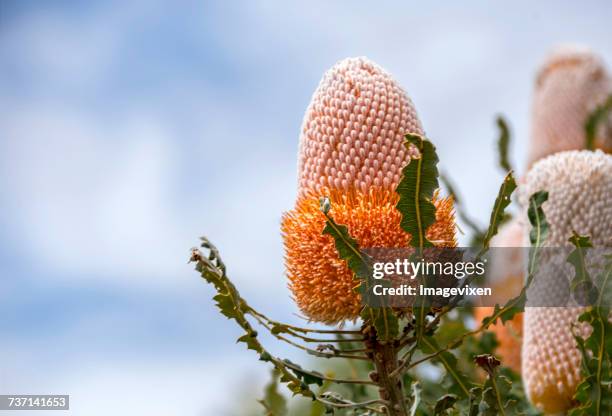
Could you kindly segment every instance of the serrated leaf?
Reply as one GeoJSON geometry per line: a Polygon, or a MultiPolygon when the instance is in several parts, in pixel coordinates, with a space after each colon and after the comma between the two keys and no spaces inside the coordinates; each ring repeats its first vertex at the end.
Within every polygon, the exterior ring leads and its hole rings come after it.
{"type": "Polygon", "coordinates": [[[450,409],[452,409],[455,404],[459,399],[457,395],[451,394],[447,394],[438,399],[434,408],[434,416],[444,415],[450,409]]]}
{"type": "Polygon", "coordinates": [[[608,263],[605,265],[600,287],[600,295],[595,305],[586,309],[577,320],[582,323],[588,323],[592,329],[590,334],[585,340],[575,333],[574,337],[582,357],[582,374],[583,378],[576,391],[574,398],[580,405],[571,411],[569,416],[575,416],[587,414],[599,416],[612,414],[612,325],[608,319],[611,311],[609,306],[604,304],[603,296],[612,277],[612,262],[608,258],[608,263]]]}
{"type": "Polygon", "coordinates": [[[492,210],[488,228],[483,241],[483,246],[481,252],[481,254],[485,252],[489,249],[491,239],[497,234],[499,226],[504,220],[505,216],[505,210],[511,202],[511,196],[517,186],[516,182],[511,171],[506,176],[500,188],[492,210]]]}
{"type": "MultiPolygon", "coordinates": [[[[337,224],[329,214],[322,209],[323,214],[326,216],[326,224],[323,230],[323,234],[331,235],[334,240],[340,258],[344,260],[354,274],[354,278],[359,281],[359,285],[357,289],[363,296],[369,289],[369,285],[372,278],[369,262],[359,248],[357,241],[350,235],[346,226],[337,224]]],[[[372,324],[376,328],[378,339],[383,342],[388,342],[397,338],[399,334],[399,322],[391,307],[383,307],[377,308],[364,306],[360,315],[363,320],[372,324]]]]}
{"type": "Polygon", "coordinates": [[[390,307],[379,307],[375,308],[365,306],[359,316],[365,321],[371,322],[376,329],[378,339],[382,342],[389,342],[395,340],[399,334],[399,322],[396,315],[390,307]]]}
{"type": "Polygon", "coordinates": [[[586,250],[593,247],[589,237],[580,235],[574,231],[573,234],[568,241],[574,246],[574,250],[571,251],[567,258],[568,262],[574,266],[575,274],[571,282],[571,288],[575,295],[577,291],[581,291],[586,295],[592,294],[593,284],[586,263],[586,250]]]}
{"type": "Polygon", "coordinates": [[[506,172],[513,171],[508,157],[509,151],[510,137],[510,133],[508,125],[504,118],[502,116],[498,116],[496,120],[497,125],[499,130],[499,136],[497,144],[498,152],[499,164],[505,173],[506,172]]]}
{"type": "Polygon", "coordinates": [[[531,244],[529,258],[528,275],[526,283],[517,297],[511,299],[505,304],[503,308],[496,304],[492,314],[481,321],[484,326],[488,326],[495,323],[499,318],[504,323],[513,319],[516,314],[524,311],[527,298],[526,295],[535,275],[535,268],[537,264],[539,251],[547,238],[549,225],[542,208],[543,203],[547,201],[549,194],[545,191],[540,191],[533,194],[529,200],[528,217],[532,227],[530,233],[530,242],[531,244]]]}
{"type": "Polygon", "coordinates": [[[238,311],[237,310],[237,306],[235,303],[233,298],[228,294],[223,294],[219,293],[212,298],[216,301],[217,306],[223,315],[230,319],[237,318],[238,311]]]}
{"type": "Polygon", "coordinates": [[[337,224],[332,217],[324,213],[326,217],[326,224],[321,234],[332,236],[335,242],[336,249],[341,259],[343,259],[354,274],[356,279],[363,281],[369,279],[369,267],[366,259],[360,250],[357,241],[349,234],[348,229],[345,225],[337,224]]]}
{"type": "Polygon", "coordinates": [[[252,309],[242,297],[227,275],[225,266],[221,259],[217,250],[206,238],[202,238],[201,247],[206,250],[207,254],[192,248],[190,262],[195,262],[195,268],[206,281],[214,286],[217,292],[214,298],[219,309],[223,315],[234,321],[244,330],[245,334],[238,338],[238,342],[246,343],[248,349],[258,352],[260,360],[273,363],[275,368],[281,375],[281,381],[295,394],[299,394],[313,399],[315,396],[308,386],[288,370],[283,362],[266,351],[257,338],[257,332],[254,331],[246,317],[247,312],[257,317],[261,315],[252,309]]]}
{"type": "Polygon", "coordinates": [[[503,376],[495,376],[488,379],[482,394],[482,400],[479,406],[479,415],[484,416],[490,416],[505,415],[512,411],[513,414],[514,412],[512,408],[517,405],[514,399],[508,397],[511,391],[511,384],[510,380],[503,376]]]}
{"type": "Polygon", "coordinates": [[[607,98],[607,99],[603,104],[599,106],[590,114],[585,122],[584,126],[586,139],[585,147],[589,150],[594,150],[598,126],[607,119],[609,115],[612,111],[612,95],[607,98]]]}
{"type": "Polygon", "coordinates": [[[257,340],[256,337],[249,334],[245,334],[238,338],[236,342],[241,342],[246,344],[247,345],[247,349],[253,350],[259,353],[263,353],[263,349],[257,340]]]}
{"type": "Polygon", "coordinates": [[[531,247],[539,247],[543,245],[548,235],[549,225],[544,214],[542,206],[548,199],[548,191],[539,191],[530,196],[529,200],[528,217],[531,225],[531,229],[529,235],[531,247]]]}
{"type": "MultiPolygon", "coordinates": [[[[436,220],[436,208],[432,201],[434,193],[439,187],[438,179],[439,173],[437,168],[438,158],[435,146],[427,139],[415,134],[407,134],[404,144],[408,150],[412,145],[419,151],[420,157],[410,161],[402,170],[402,177],[396,189],[399,198],[396,207],[402,216],[400,227],[411,236],[410,245],[417,248],[416,256],[422,255],[424,248],[435,246],[432,242],[427,239],[427,230],[436,220]]],[[[426,315],[429,309],[424,306],[425,300],[423,297],[412,310],[416,320],[415,325],[418,340],[422,338],[426,315]]]]}
{"type": "MultiPolygon", "coordinates": [[[[444,351],[436,356],[435,360],[440,362],[444,367],[448,376],[452,382],[450,388],[451,392],[465,397],[469,397],[469,392],[472,383],[470,381],[463,373],[458,370],[457,359],[450,351],[444,351]]],[[[421,349],[423,352],[431,354],[441,350],[441,349],[436,340],[429,336],[423,336],[421,340],[421,349]]]]}
{"type": "Polygon", "coordinates": [[[469,402],[468,409],[469,409],[468,416],[477,416],[479,409],[479,404],[481,400],[483,389],[482,387],[472,387],[469,392],[469,402]]]}
{"type": "Polygon", "coordinates": [[[518,411],[516,398],[511,394],[512,382],[506,377],[502,375],[498,375],[497,370],[500,365],[500,361],[490,354],[482,354],[474,358],[475,363],[487,373],[487,379],[482,390],[480,402],[478,406],[478,416],[489,416],[506,415],[508,411],[518,411]]]}
{"type": "Polygon", "coordinates": [[[300,379],[307,385],[311,384],[315,384],[319,386],[322,386],[324,382],[324,375],[316,371],[308,371],[304,370],[298,365],[294,363],[287,359],[283,360],[283,362],[289,365],[289,369],[300,379]]]}
{"type": "Polygon", "coordinates": [[[435,246],[426,237],[427,228],[436,222],[435,216],[436,210],[432,200],[435,190],[439,188],[437,167],[438,159],[435,147],[430,141],[418,135],[407,134],[405,144],[408,149],[413,144],[419,151],[421,156],[417,159],[413,159],[402,169],[402,177],[396,189],[399,196],[399,200],[396,206],[402,215],[401,228],[411,235],[410,245],[421,249],[435,246]]]}

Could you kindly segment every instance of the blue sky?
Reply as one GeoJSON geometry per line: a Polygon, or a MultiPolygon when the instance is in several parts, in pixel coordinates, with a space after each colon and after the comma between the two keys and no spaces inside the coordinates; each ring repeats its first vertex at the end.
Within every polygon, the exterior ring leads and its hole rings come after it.
{"type": "Polygon", "coordinates": [[[230,398],[236,387],[260,394],[247,380],[264,380],[268,369],[233,341],[239,333],[211,305],[212,290],[199,280],[186,260],[199,235],[207,234],[218,246],[244,296],[273,316],[299,323],[283,274],[279,221],[282,212],[291,208],[295,197],[297,145],[302,115],[323,72],[343,57],[366,55],[392,73],[414,101],[428,136],[437,144],[443,168],[459,186],[473,215],[485,219],[501,178],[494,159],[495,115],[503,112],[511,122],[514,135],[512,159],[522,171],[529,130],[529,103],[535,69],[552,46],[566,42],[586,43],[612,63],[612,5],[605,2],[513,2],[512,6],[487,6],[477,1],[431,5],[408,2],[323,1],[293,2],[252,1],[244,2],[67,2],[0,2],[0,334],[0,393],[71,393],[73,414],[234,414],[230,398]]]}

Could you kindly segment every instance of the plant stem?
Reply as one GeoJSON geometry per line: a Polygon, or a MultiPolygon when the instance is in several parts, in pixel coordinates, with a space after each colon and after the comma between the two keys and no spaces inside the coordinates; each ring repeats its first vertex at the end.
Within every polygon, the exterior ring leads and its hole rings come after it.
{"type": "Polygon", "coordinates": [[[403,389],[403,379],[401,375],[394,372],[400,364],[398,360],[399,347],[392,342],[388,343],[380,343],[375,335],[366,339],[365,343],[367,348],[373,350],[372,358],[375,368],[375,372],[371,376],[374,381],[378,384],[380,398],[388,403],[386,411],[388,416],[408,416],[408,410],[403,389]]]}
{"type": "Polygon", "coordinates": [[[377,384],[369,380],[364,380],[342,379],[336,378],[314,373],[314,372],[306,370],[299,366],[294,365],[294,364],[283,361],[283,364],[287,367],[301,372],[307,374],[312,375],[323,380],[324,380],[339,384],[348,384],[371,385],[375,385],[377,384]]]}

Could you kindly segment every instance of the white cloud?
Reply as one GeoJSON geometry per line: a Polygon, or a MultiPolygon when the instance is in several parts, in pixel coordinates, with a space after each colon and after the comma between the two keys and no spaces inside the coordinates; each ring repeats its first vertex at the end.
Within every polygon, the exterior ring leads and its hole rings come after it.
{"type": "MultiPolygon", "coordinates": [[[[114,361],[104,360],[67,360],[51,369],[44,365],[35,370],[22,367],[3,372],[12,379],[0,383],[0,393],[5,394],[70,394],[70,414],[94,416],[141,414],[164,416],[174,414],[188,416],[221,415],[231,415],[235,409],[256,407],[255,399],[262,394],[257,387],[265,381],[269,369],[249,354],[242,354],[238,357],[227,355],[189,361],[174,357],[162,359],[143,360],[138,358],[114,361]],[[240,394],[240,400],[234,399],[240,394]]],[[[48,414],[66,414],[66,412],[51,412],[48,414]]]]}
{"type": "Polygon", "coordinates": [[[31,107],[27,110],[5,115],[3,130],[9,139],[1,143],[3,176],[0,181],[9,211],[6,219],[12,236],[23,250],[36,254],[35,258],[58,273],[73,275],[102,275],[119,278],[137,274],[154,283],[154,279],[177,271],[176,255],[181,245],[180,234],[184,224],[172,209],[171,186],[175,177],[175,158],[170,135],[163,126],[145,115],[133,115],[124,120],[113,120],[105,124],[84,114],[45,107],[31,107]]]}

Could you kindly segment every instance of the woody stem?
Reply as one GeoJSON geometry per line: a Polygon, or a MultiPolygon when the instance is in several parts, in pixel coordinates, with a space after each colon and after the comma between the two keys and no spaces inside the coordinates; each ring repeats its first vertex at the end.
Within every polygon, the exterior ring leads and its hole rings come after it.
{"type": "MultiPolygon", "coordinates": [[[[390,416],[408,416],[408,409],[404,395],[402,372],[395,371],[400,364],[398,358],[399,346],[395,342],[381,343],[375,335],[368,337],[365,342],[367,348],[372,350],[372,353],[368,354],[371,357],[376,371],[370,374],[371,379],[379,385],[379,392],[380,398],[388,403],[386,410],[386,414],[390,416]]],[[[372,328],[370,332],[375,332],[372,328]]]]}

